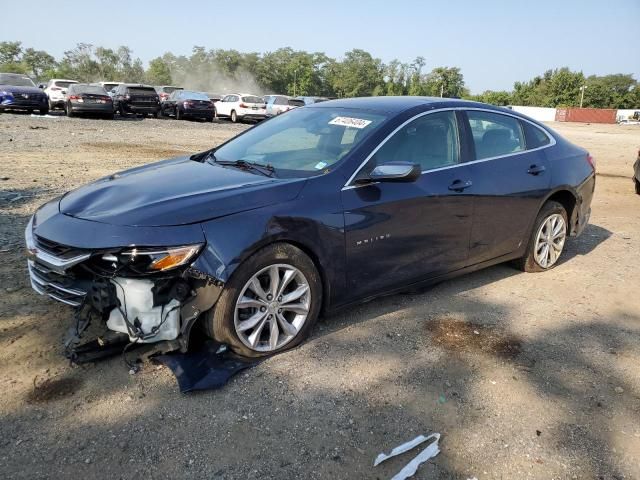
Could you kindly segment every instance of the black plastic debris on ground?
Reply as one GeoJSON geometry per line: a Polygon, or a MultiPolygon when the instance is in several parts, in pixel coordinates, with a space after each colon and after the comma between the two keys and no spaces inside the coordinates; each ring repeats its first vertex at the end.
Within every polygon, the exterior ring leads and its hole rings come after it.
{"type": "Polygon", "coordinates": [[[218,343],[213,341],[207,341],[199,349],[185,353],[176,352],[153,357],[153,360],[171,369],[176,377],[180,390],[183,393],[199,390],[209,390],[221,388],[235,375],[241,371],[259,364],[260,360],[241,357],[227,350],[218,343]]]}

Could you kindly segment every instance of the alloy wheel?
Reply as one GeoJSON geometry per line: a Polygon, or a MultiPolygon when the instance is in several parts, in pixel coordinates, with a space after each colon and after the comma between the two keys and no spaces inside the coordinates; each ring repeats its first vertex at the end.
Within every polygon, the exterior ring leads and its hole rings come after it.
{"type": "Polygon", "coordinates": [[[556,213],[548,216],[540,226],[536,238],[534,257],[537,264],[546,269],[551,267],[555,264],[562,253],[566,237],[566,224],[562,215],[556,213]]]}
{"type": "Polygon", "coordinates": [[[278,350],[296,337],[307,320],[311,304],[311,292],[308,281],[301,271],[289,264],[276,264],[264,268],[250,278],[241,291],[234,310],[234,325],[237,336],[245,346],[255,351],[270,352],[278,350]]]}

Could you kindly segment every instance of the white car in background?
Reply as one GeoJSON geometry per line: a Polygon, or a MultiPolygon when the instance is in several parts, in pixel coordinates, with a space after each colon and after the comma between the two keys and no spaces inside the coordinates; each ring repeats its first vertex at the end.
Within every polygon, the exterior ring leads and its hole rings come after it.
{"type": "Polygon", "coordinates": [[[250,94],[227,94],[222,99],[215,103],[216,117],[225,117],[230,118],[233,123],[245,120],[262,120],[266,118],[266,106],[262,97],[250,94]]]}
{"type": "Polygon", "coordinates": [[[304,106],[304,101],[283,95],[267,95],[263,97],[266,104],[266,113],[267,117],[275,116],[297,107],[304,106]]]}
{"type": "Polygon", "coordinates": [[[75,80],[63,79],[50,79],[46,85],[44,91],[48,97],[49,109],[52,110],[56,108],[64,109],[66,99],[66,95],[69,85],[79,83],[75,80]]]}

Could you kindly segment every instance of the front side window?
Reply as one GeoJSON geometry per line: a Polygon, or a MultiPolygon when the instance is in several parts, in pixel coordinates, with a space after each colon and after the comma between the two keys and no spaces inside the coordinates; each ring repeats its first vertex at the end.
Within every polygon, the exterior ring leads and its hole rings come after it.
{"type": "Polygon", "coordinates": [[[496,113],[481,111],[467,111],[470,126],[476,153],[476,159],[482,159],[495,157],[512,154],[525,150],[525,145],[524,136],[519,121],[513,117],[496,113]]]}
{"type": "Polygon", "coordinates": [[[454,111],[444,111],[421,116],[403,127],[392,136],[373,156],[367,165],[358,176],[367,175],[377,166],[385,163],[402,161],[418,164],[423,171],[453,165],[459,163],[459,141],[456,117],[454,111]]]}
{"type": "Polygon", "coordinates": [[[244,160],[274,166],[277,176],[284,177],[308,176],[322,173],[330,169],[384,122],[385,116],[362,110],[335,108],[294,109],[285,115],[279,115],[268,121],[255,127],[219,148],[214,153],[217,160],[222,161],[244,160]]]}

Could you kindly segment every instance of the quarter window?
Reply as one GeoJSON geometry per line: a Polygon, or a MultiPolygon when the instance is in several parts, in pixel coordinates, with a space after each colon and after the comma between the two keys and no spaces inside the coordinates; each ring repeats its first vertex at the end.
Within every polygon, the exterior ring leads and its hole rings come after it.
{"type": "Polygon", "coordinates": [[[526,142],[527,150],[538,148],[549,144],[550,140],[549,136],[543,131],[539,128],[525,121],[521,122],[524,131],[526,142]]]}
{"type": "Polygon", "coordinates": [[[370,173],[378,165],[389,162],[400,161],[418,164],[423,171],[456,164],[459,162],[459,139],[455,111],[445,111],[425,115],[416,119],[400,129],[376,152],[362,174],[370,173]]]}
{"type": "Polygon", "coordinates": [[[524,137],[520,123],[516,118],[510,116],[481,111],[468,111],[467,113],[475,147],[476,159],[480,159],[496,157],[511,154],[525,150],[525,144],[524,137]]]}

